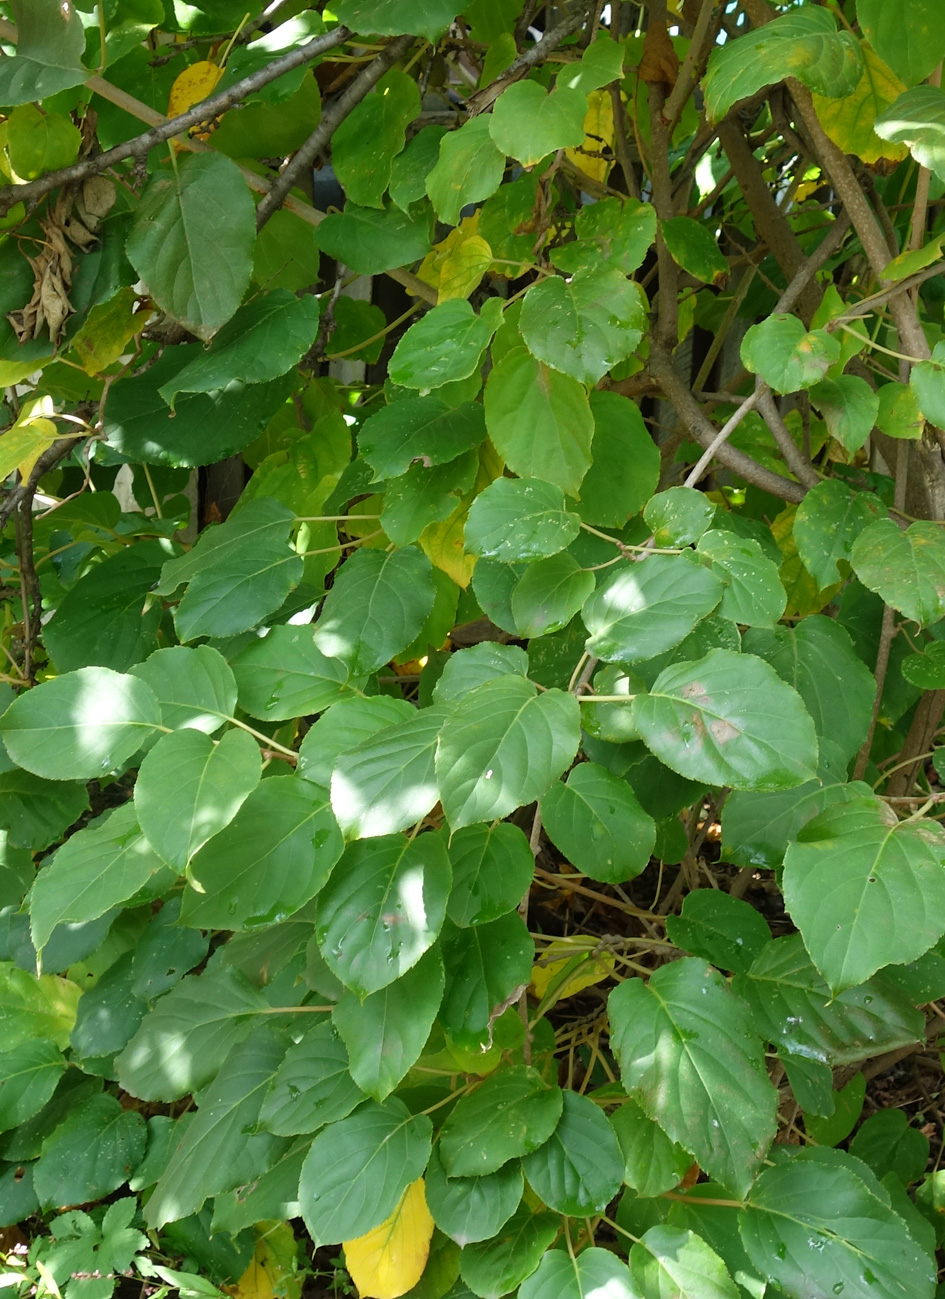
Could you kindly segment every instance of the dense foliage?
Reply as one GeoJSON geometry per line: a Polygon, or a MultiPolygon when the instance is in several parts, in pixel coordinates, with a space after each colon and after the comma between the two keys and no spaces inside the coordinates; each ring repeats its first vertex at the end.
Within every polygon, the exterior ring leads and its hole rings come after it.
{"type": "Polygon", "coordinates": [[[1,0],[0,379],[0,525],[0,1288],[72,1299],[107,1299],[125,1278],[192,1296],[298,1296],[307,1271],[376,1299],[527,1299],[933,1297],[945,1234],[938,1043],[945,995],[945,747],[937,747],[945,701],[945,209],[945,31],[938,0],[611,0],[331,0],[275,0],[254,16],[236,0],[1,0]],[[876,1088],[907,1060],[921,1086],[876,1088]]]}

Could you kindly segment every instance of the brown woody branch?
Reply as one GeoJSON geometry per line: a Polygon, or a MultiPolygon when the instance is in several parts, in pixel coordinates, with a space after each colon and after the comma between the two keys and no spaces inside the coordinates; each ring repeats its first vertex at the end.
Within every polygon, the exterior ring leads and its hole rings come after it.
{"type": "Polygon", "coordinates": [[[536,44],[518,56],[515,60],[495,81],[473,94],[466,102],[466,108],[470,117],[480,114],[491,106],[508,85],[522,78],[529,69],[539,64],[570,35],[577,31],[588,17],[588,5],[581,6],[565,20],[548,30],[536,44]]]}

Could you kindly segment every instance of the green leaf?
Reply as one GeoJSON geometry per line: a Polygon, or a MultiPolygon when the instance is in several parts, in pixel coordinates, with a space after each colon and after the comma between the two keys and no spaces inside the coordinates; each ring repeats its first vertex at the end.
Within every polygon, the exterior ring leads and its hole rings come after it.
{"type": "Polygon", "coordinates": [[[339,866],[319,896],[316,929],[318,944],[327,965],[345,985],[362,998],[389,985],[414,966],[435,941],[443,923],[451,879],[448,856],[441,836],[434,833],[421,833],[411,840],[395,834],[352,843],[346,848],[339,866]]]}
{"type": "Polygon", "coordinates": [[[135,665],[131,674],[146,683],[152,690],[160,705],[163,725],[175,729],[193,728],[210,735],[224,724],[226,718],[233,715],[237,702],[237,688],[233,673],[223,656],[209,645],[194,648],[176,647],[158,650],[143,663],[135,665]]]}
{"type": "Polygon", "coordinates": [[[841,97],[853,92],[860,77],[861,61],[856,38],[846,31],[838,33],[835,19],[830,12],[804,7],[713,49],[703,83],[707,113],[711,121],[718,122],[738,100],[750,97],[767,85],[780,82],[785,76],[794,76],[816,93],[830,97],[841,97]]]}
{"type": "Polygon", "coordinates": [[[45,98],[84,82],[89,75],[81,62],[85,46],[85,33],[80,17],[70,5],[64,9],[59,0],[14,0],[11,9],[18,28],[18,38],[15,56],[6,58],[0,68],[0,101],[7,107],[45,98]]]}
{"type": "Polygon", "coordinates": [[[756,1267],[791,1299],[831,1299],[838,1293],[858,1294],[864,1285],[882,1295],[929,1299],[935,1292],[934,1264],[911,1236],[906,1224],[892,1208],[888,1192],[864,1164],[844,1152],[812,1147],[793,1152],[790,1159],[763,1171],[752,1189],[746,1209],[740,1214],[739,1228],[744,1246],[756,1267]]]}
{"type": "Polygon", "coordinates": [[[945,35],[938,20],[940,16],[936,0],[906,0],[897,14],[880,0],[857,0],[857,18],[860,26],[873,48],[897,75],[910,86],[925,80],[945,55],[945,35]]]}
{"type": "Polygon", "coordinates": [[[191,861],[189,871],[190,888],[185,892],[182,907],[182,923],[208,928],[253,928],[282,921],[299,909],[321,889],[342,852],[341,835],[322,788],[295,775],[266,778],[250,793],[230,824],[211,839],[191,861]]]}
{"type": "Polygon", "coordinates": [[[427,467],[421,458],[413,461],[405,474],[388,481],[384,492],[380,524],[387,536],[398,546],[403,547],[417,540],[430,524],[446,522],[460,508],[475,482],[480,467],[479,456],[471,449],[445,464],[427,467]]]}
{"type": "Polygon", "coordinates": [[[594,203],[581,206],[575,218],[575,240],[550,251],[550,259],[557,268],[567,273],[573,273],[581,269],[592,269],[605,261],[628,275],[641,266],[656,237],[656,216],[653,206],[631,198],[627,199],[610,196],[594,203]]]}
{"type": "Polygon", "coordinates": [[[523,1204],[493,1238],[464,1246],[460,1259],[460,1273],[469,1291],[483,1299],[496,1299],[515,1290],[524,1279],[533,1273],[556,1237],[561,1221],[558,1215],[545,1212],[534,1212],[523,1204]]]}
{"type": "Polygon", "coordinates": [[[445,815],[454,831],[476,822],[502,818],[514,809],[541,797],[574,758],[579,742],[579,708],[574,696],[555,688],[539,694],[534,685],[520,676],[504,676],[480,685],[461,700],[442,728],[436,755],[436,774],[445,815]]]}
{"type": "Polygon", "coordinates": [[[910,388],[917,402],[922,415],[929,421],[939,427],[945,422],[945,374],[941,365],[945,360],[945,349],[939,342],[933,351],[932,360],[913,365],[910,374],[910,388]]]}
{"type": "Polygon", "coordinates": [[[241,1185],[258,1175],[280,1143],[267,1133],[253,1132],[267,1090],[284,1052],[284,1044],[263,1026],[231,1050],[214,1082],[202,1093],[197,1111],[176,1147],[145,1208],[145,1221],[153,1230],[198,1212],[207,1198],[241,1185]]]}
{"type": "Polygon", "coordinates": [[[529,1154],[544,1144],[552,1134],[562,1114],[563,1094],[557,1086],[547,1086],[534,1068],[523,1066],[508,1066],[496,1070],[474,1091],[459,1100],[440,1130],[439,1155],[444,1168],[449,1177],[472,1177],[495,1172],[510,1160],[529,1154]]]}
{"type": "Polygon", "coordinates": [[[375,91],[362,100],[338,126],[332,138],[332,166],[350,202],[366,207],[383,208],[383,194],[390,183],[393,159],[404,149],[406,129],[420,111],[420,97],[416,81],[396,67],[382,78],[375,91]]]}
{"type": "Polygon", "coordinates": [[[861,797],[825,810],[806,825],[786,853],[783,885],[786,905],[815,963],[835,993],[859,985],[884,965],[910,962],[924,953],[945,931],[945,830],[928,820],[899,822],[894,811],[875,797],[861,797]]]}
{"type": "Polygon", "coordinates": [[[446,986],[439,1018],[444,1029],[456,1043],[471,1050],[483,1049],[490,1046],[493,1022],[524,990],[530,981],[534,956],[534,943],[517,911],[511,911],[495,920],[460,930],[448,922],[442,933],[442,947],[446,973],[446,986]]]}
{"type": "Polygon", "coordinates": [[[831,1093],[833,1108],[828,1117],[804,1113],[804,1123],[808,1136],[820,1147],[835,1147],[850,1135],[861,1116],[865,1097],[866,1081],[863,1072],[857,1072],[846,1085],[831,1093]]]}
{"type": "Polygon", "coordinates": [[[468,377],[480,367],[482,355],[501,320],[502,301],[497,298],[488,299],[478,316],[465,298],[454,298],[439,304],[408,329],[397,344],[389,364],[389,374],[392,381],[405,387],[425,392],[468,377]]]}
{"type": "Polygon", "coordinates": [[[577,148],[584,143],[584,120],[587,109],[586,93],[562,87],[549,94],[535,81],[521,81],[508,86],[496,101],[489,122],[489,131],[496,146],[501,152],[514,158],[527,167],[533,166],[549,154],[563,148],[577,148]]]}
{"type": "Polygon", "coordinates": [[[513,1160],[493,1173],[478,1177],[447,1177],[437,1150],[433,1150],[425,1176],[425,1188],[429,1209],[437,1227],[461,1246],[491,1238],[497,1234],[516,1210],[522,1198],[523,1178],[520,1164],[513,1160]]]}
{"type": "Polygon", "coordinates": [[[659,1225],[650,1228],[631,1249],[628,1262],[633,1296],[652,1296],[658,1299],[738,1299],[739,1291],[721,1258],[695,1232],[659,1225]]]}
{"type": "Polygon", "coordinates": [[[331,807],[346,839],[361,839],[395,833],[419,822],[432,810],[439,798],[434,773],[434,756],[439,732],[449,712],[444,706],[435,706],[417,711],[411,719],[399,725],[387,728],[340,756],[334,767],[331,782],[331,807]]]}
{"type": "Polygon", "coordinates": [[[157,604],[145,610],[146,597],[159,578],[163,563],[174,555],[174,549],[165,542],[145,541],[125,548],[89,570],[65,596],[44,631],[45,644],[60,673],[94,665],[124,672],[156,650],[161,610],[157,604]]]}
{"type": "Polygon", "coordinates": [[[644,520],[653,531],[655,544],[660,547],[683,546],[698,541],[711,525],[716,510],[702,492],[686,487],[672,487],[655,495],[646,504],[643,511],[644,520]]]}
{"type": "Polygon", "coordinates": [[[867,1164],[878,1178],[883,1179],[890,1171],[905,1185],[920,1180],[926,1168],[929,1155],[929,1142],[924,1133],[910,1126],[908,1116],[899,1109],[879,1110],[860,1126],[850,1143],[850,1153],[867,1164]]]}
{"type": "Polygon", "coordinates": [[[68,1114],[66,1118],[44,1141],[42,1153],[33,1170],[35,1190],[41,1204],[48,1209],[103,1199],[127,1180],[144,1155],[146,1136],[145,1124],[139,1113],[124,1110],[115,1097],[100,1094],[90,1098],[68,1114]]]}
{"type": "Polygon", "coordinates": [[[453,651],[448,658],[433,691],[434,701],[438,703],[452,703],[467,695],[478,686],[501,676],[512,675],[527,676],[529,669],[528,655],[521,647],[485,641],[467,648],[453,651]]]}
{"type": "Polygon", "coordinates": [[[37,1038],[30,1041],[21,1042],[16,1048],[0,1052],[0,1131],[5,1132],[17,1127],[39,1112],[50,1099],[62,1076],[66,1063],[58,1047],[48,1039],[37,1038]]]}
{"type": "Polygon", "coordinates": [[[694,955],[701,957],[722,969],[746,973],[754,960],[767,945],[771,937],[767,922],[749,903],[718,890],[699,890],[688,895],[684,900],[681,916],[667,916],[667,934],[673,943],[694,955]]]}
{"type": "Polygon", "coordinates": [[[282,625],[271,628],[264,637],[254,639],[232,659],[232,670],[236,681],[240,706],[251,715],[266,720],[283,720],[322,712],[349,693],[347,666],[339,660],[326,657],[315,644],[311,625],[282,625]]]}
{"type": "Polygon", "coordinates": [[[15,763],[38,776],[56,780],[97,779],[124,763],[150,738],[161,721],[160,707],[150,687],[136,678],[99,667],[89,667],[48,680],[17,697],[0,718],[0,731],[6,751],[15,763]]]}
{"type": "Polygon", "coordinates": [[[914,1042],[923,1036],[923,1018],[885,975],[879,975],[859,986],[834,995],[811,961],[799,933],[770,941],[757,957],[746,975],[736,975],[733,987],[749,1004],[757,1031],[783,1051],[834,1067],[857,1063],[914,1042]]]}
{"type": "Polygon", "coordinates": [[[511,470],[522,477],[539,477],[560,487],[575,496],[591,463],[590,447],[594,431],[594,420],[585,390],[580,383],[537,360],[524,348],[513,348],[493,367],[486,384],[484,401],[487,430],[494,445],[511,470]]]}
{"type": "Polygon", "coordinates": [[[290,1048],[272,1080],[261,1108],[259,1121],[262,1127],[280,1136],[311,1132],[344,1118],[364,1099],[364,1094],[348,1073],[348,1053],[336,1030],[326,1018],[307,1031],[300,1041],[290,1048]]]}
{"type": "Polygon", "coordinates": [[[6,851],[15,846],[40,852],[62,836],[64,831],[76,821],[90,806],[85,783],[44,780],[15,766],[0,752],[0,830],[6,831],[6,851]]]}
{"type": "Polygon", "coordinates": [[[407,1187],[421,1176],[430,1154],[432,1126],[428,1116],[412,1116],[400,1100],[394,1098],[381,1105],[370,1101],[348,1117],[323,1129],[316,1137],[302,1167],[299,1195],[305,1224],[316,1246],[357,1238],[377,1226],[391,1215],[407,1187]]]}
{"type": "Polygon", "coordinates": [[[253,299],[238,310],[204,353],[190,362],[159,390],[162,397],[173,409],[178,392],[210,392],[225,387],[235,377],[245,384],[257,384],[278,378],[298,363],[312,345],[317,333],[320,313],[318,300],[311,296],[297,297],[287,289],[278,289],[253,299]]]}
{"type": "Polygon", "coordinates": [[[725,531],[708,531],[700,540],[697,552],[710,560],[712,569],[725,585],[719,608],[720,615],[740,624],[756,627],[773,627],[784,613],[787,597],[780,580],[778,566],[766,556],[759,544],[750,538],[743,539],[725,531]]]}
{"type": "Polygon", "coordinates": [[[746,331],[740,353],[742,362],[751,372],[761,376],[776,393],[788,393],[811,387],[819,382],[840,356],[840,342],[835,336],[822,329],[807,332],[801,320],[792,315],[775,314],[746,331]]]}
{"type": "Polygon", "coordinates": [[[583,521],[602,527],[622,527],[629,517],[639,512],[656,489],[659,481],[659,451],[646,426],[637,404],[614,392],[594,390],[589,399],[594,422],[593,461],[581,484],[581,496],[577,509],[583,521]]]}
{"type": "Polygon", "coordinates": [[[584,762],[570,772],[566,783],[557,783],[541,800],[542,822],[549,837],[570,864],[592,879],[612,883],[623,883],[636,877],[647,867],[655,843],[656,829],[654,821],[643,811],[628,784],[597,764],[584,762]]]}
{"type": "Polygon", "coordinates": [[[486,437],[481,403],[465,402],[455,409],[436,396],[402,398],[383,408],[366,420],[359,431],[358,442],[361,455],[373,469],[375,482],[404,475],[416,460],[427,468],[454,460],[463,453],[477,447],[486,437]]]}
{"type": "Polygon", "coordinates": [[[685,554],[676,556],[650,555],[638,563],[625,562],[611,568],[595,592],[585,603],[581,615],[589,634],[587,652],[608,662],[633,662],[652,658],[670,649],[690,633],[697,623],[717,606],[723,592],[722,583],[717,576],[685,554]]]}
{"type": "Polygon", "coordinates": [[[860,533],[852,548],[851,563],[860,581],[907,617],[924,624],[936,622],[945,615],[945,542],[940,529],[931,523],[919,522],[902,531],[889,519],[880,519],[872,523],[860,533]]]}
{"type": "Polygon", "coordinates": [[[261,756],[257,742],[243,730],[229,729],[217,743],[198,730],[190,728],[164,735],[142,761],[135,787],[134,808],[140,825],[150,845],[167,864],[182,872],[195,853],[211,838],[230,823],[261,777],[261,756]]]}
{"type": "Polygon", "coordinates": [[[384,1101],[416,1062],[422,1052],[439,1009],[444,987],[443,960],[434,947],[422,956],[417,964],[394,982],[361,1000],[351,991],[346,992],[332,1013],[332,1019],[348,1050],[350,1074],[357,1086],[377,1101],[384,1101]]]}
{"type": "Polygon", "coordinates": [[[429,217],[412,217],[402,211],[365,209],[348,202],[343,212],[330,215],[321,222],[316,233],[317,245],[329,256],[341,262],[359,275],[374,275],[393,268],[411,264],[425,256],[432,247],[429,217]]]}
{"type": "Polygon", "coordinates": [[[441,140],[448,130],[442,125],[429,125],[421,128],[408,142],[406,148],[393,160],[391,169],[390,194],[395,205],[407,212],[411,204],[423,199],[426,193],[426,179],[437,160],[441,140]]]}
{"type": "Polygon", "coordinates": [[[902,661],[901,667],[902,675],[907,681],[923,690],[935,690],[945,688],[945,644],[934,640],[919,654],[910,655],[902,661]]]}
{"type": "Polygon", "coordinates": [[[864,493],[855,493],[838,480],[828,479],[810,489],[798,507],[793,526],[793,534],[801,560],[819,587],[823,589],[841,580],[845,573],[841,573],[839,561],[850,565],[854,543],[864,528],[878,518],[885,516],[885,508],[877,497],[864,493]]]}
{"type": "MultiPolygon", "coordinates": [[[[879,410],[879,396],[863,378],[851,375],[841,375],[832,379],[823,379],[810,389],[810,399],[823,416],[829,433],[850,453],[854,453],[864,444],[876,421],[879,410]]],[[[827,484],[821,483],[813,490],[818,490],[827,484]]]]}
{"type": "Polygon", "coordinates": [[[835,621],[820,615],[811,615],[792,627],[781,626],[768,630],[751,630],[744,636],[743,647],[746,652],[763,658],[773,666],[783,680],[797,691],[814,723],[818,736],[829,741],[833,750],[844,762],[855,755],[866,738],[872,717],[876,688],[875,679],[856,654],[848,632],[835,621]]]}
{"type": "Polygon", "coordinates": [[[453,874],[453,884],[447,905],[447,914],[454,924],[461,927],[484,924],[499,918],[517,907],[531,882],[534,868],[534,859],[526,837],[518,827],[504,821],[490,825],[473,825],[460,830],[451,836],[448,848],[453,874]]]}
{"type": "Polygon", "coordinates": [[[68,1046],[70,1032],[75,1022],[80,990],[72,981],[49,975],[38,977],[4,960],[0,965],[0,1025],[4,1047],[11,1051],[30,1039],[47,1038],[63,1051],[68,1046]]]}
{"type": "Polygon", "coordinates": [[[482,115],[467,122],[457,130],[448,133],[440,140],[438,160],[426,176],[426,192],[438,217],[449,226],[458,225],[462,208],[490,197],[499,188],[504,174],[506,162],[505,156],[494,144],[490,134],[491,117],[482,115]]]}
{"type": "Polygon", "coordinates": [[[225,522],[203,531],[190,552],[165,564],[157,593],[163,596],[173,595],[184,582],[188,586],[175,611],[175,626],[182,641],[205,636],[225,637],[248,629],[280,606],[302,575],[303,562],[289,544],[288,538],[294,519],[290,509],[271,497],[251,500],[225,522]]]}
{"type": "Polygon", "coordinates": [[[187,977],[156,1003],[115,1063],[122,1088],[143,1100],[174,1100],[200,1088],[212,1078],[234,1046],[248,1036],[253,1026],[253,1016],[266,1009],[265,999],[242,973],[224,967],[187,977]]]}
{"type": "Polygon", "coordinates": [[[99,918],[115,906],[133,897],[165,865],[140,830],[134,806],[127,803],[72,835],[42,867],[35,879],[30,899],[31,935],[38,952],[44,948],[57,925],[65,923],[77,924],[99,918]]]}
{"type": "Polygon", "coordinates": [[[236,163],[212,152],[182,156],[173,172],[153,175],[138,204],[126,247],[130,261],[159,306],[201,339],[210,339],[235,313],[249,284],[255,235],[254,203],[236,163]]]}
{"type": "Polygon", "coordinates": [[[569,553],[559,553],[529,564],[513,590],[511,605],[516,627],[523,638],[538,637],[556,632],[566,627],[595,589],[594,573],[584,570],[569,553]]]}
{"type": "Polygon", "coordinates": [[[556,82],[557,87],[579,90],[583,94],[606,85],[620,77],[623,69],[624,53],[622,46],[609,35],[599,32],[594,41],[585,48],[579,63],[566,65],[559,70],[556,82]]]}
{"type": "Polygon", "coordinates": [[[624,1262],[608,1249],[591,1246],[573,1258],[558,1250],[549,1250],[542,1259],[537,1269],[523,1281],[519,1291],[520,1299],[583,1299],[584,1295],[605,1294],[615,1299],[633,1299],[634,1295],[630,1274],[624,1262]]]}
{"type": "Polygon", "coordinates": [[[611,1115],[610,1121],[617,1137],[624,1163],[623,1180],[642,1197],[655,1197],[677,1186],[693,1162],[689,1153],[670,1139],[658,1124],[651,1120],[636,1101],[628,1099],[611,1115]]]}
{"type": "Polygon", "coordinates": [[[917,85],[898,97],[891,106],[875,120],[874,129],[879,136],[894,143],[905,143],[917,162],[931,171],[940,179],[945,179],[945,94],[938,87],[930,85],[917,85]]]}
{"type": "Polygon", "coordinates": [[[748,1189],[774,1135],[777,1094],[764,1069],[761,1041],[745,1030],[746,1004],[731,992],[722,977],[700,960],[684,959],[656,970],[647,984],[635,976],[618,986],[610,995],[608,1006],[613,1045],[626,1089],[671,1138],[689,1150],[709,1174],[742,1196],[748,1189]]]}
{"type": "Polygon", "coordinates": [[[341,568],[323,605],[315,629],[315,644],[323,653],[346,662],[352,675],[364,675],[381,667],[413,642],[433,608],[435,593],[430,562],[420,550],[411,546],[390,553],[364,548],[350,557],[341,568]]]}
{"type": "Polygon", "coordinates": [[[674,261],[687,272],[705,283],[715,285],[727,279],[729,272],[729,266],[710,230],[691,217],[678,216],[660,222],[660,229],[664,243],[674,261]]]}
{"type": "Polygon", "coordinates": [[[376,733],[413,717],[415,711],[412,705],[403,699],[386,696],[376,696],[369,698],[354,697],[345,699],[332,706],[307,732],[299,751],[298,775],[328,789],[336,760],[343,753],[356,747],[376,733]]]}
{"type": "Polygon", "coordinates": [[[797,692],[780,680],[770,665],[753,656],[716,648],[701,660],[670,666],[658,676],[648,695],[637,696],[632,705],[633,717],[648,748],[670,768],[691,779],[742,789],[763,791],[790,788],[810,779],[816,770],[817,744],[813,724],[797,692]]]}
{"type": "Polygon", "coordinates": [[[601,1109],[586,1097],[568,1089],[563,1094],[563,1110],[554,1131],[546,1142],[523,1160],[523,1170],[531,1187],[548,1207],[560,1213],[581,1217],[603,1212],[619,1190],[623,1179],[623,1161],[613,1130],[601,1109]]]}
{"type": "Polygon", "coordinates": [[[883,385],[878,392],[879,408],[876,420],[877,427],[889,437],[900,439],[916,440],[922,436],[924,421],[915,395],[910,387],[900,383],[890,382],[883,385]]]}
{"type": "Polygon", "coordinates": [[[334,11],[339,21],[360,32],[382,35],[410,34],[424,36],[432,43],[436,43],[458,12],[457,0],[412,0],[408,6],[400,0],[338,0],[334,11]]]}
{"type": "Polygon", "coordinates": [[[575,539],[581,527],[578,516],[566,510],[564,496],[560,487],[536,478],[514,479],[499,477],[478,495],[470,508],[465,528],[465,545],[472,554],[505,562],[528,561],[560,552],[575,539]]]}
{"type": "MultiPolygon", "coordinates": [[[[608,370],[631,354],[647,330],[647,304],[641,289],[615,268],[604,266],[593,270],[579,271],[567,282],[562,277],[552,276],[538,281],[528,290],[523,301],[519,329],[532,356],[582,383],[595,385],[608,370]]],[[[524,88],[534,83],[524,82],[518,85],[524,88]]]]}

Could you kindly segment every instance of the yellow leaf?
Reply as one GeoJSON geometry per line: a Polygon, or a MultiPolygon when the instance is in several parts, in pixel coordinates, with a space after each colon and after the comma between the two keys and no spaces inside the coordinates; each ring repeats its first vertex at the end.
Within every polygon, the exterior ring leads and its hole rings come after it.
{"type": "MultiPolygon", "coordinates": [[[[169,94],[167,110],[167,117],[173,118],[187,111],[208,97],[214,90],[223,74],[223,68],[207,61],[200,61],[184,69],[174,81],[169,94]]],[[[207,132],[197,132],[201,138],[205,137],[207,132]]]]}
{"type": "Polygon", "coordinates": [[[440,272],[438,303],[455,298],[466,298],[478,285],[492,261],[492,250],[487,241],[478,235],[473,235],[458,242],[443,261],[440,272]]]}
{"type": "Polygon", "coordinates": [[[819,588],[813,577],[801,561],[793,534],[796,506],[789,506],[776,517],[771,526],[772,534],[784,558],[778,574],[787,594],[787,603],[784,618],[802,617],[817,613],[829,604],[839,591],[842,583],[834,584],[823,590],[819,588]]]}
{"type": "Polygon", "coordinates": [[[614,142],[614,126],[613,105],[609,90],[596,89],[588,94],[588,107],[584,122],[585,138],[581,149],[567,149],[564,154],[570,162],[586,174],[601,183],[605,182],[613,161],[602,156],[605,148],[612,150],[614,142]]]}
{"type": "Polygon", "coordinates": [[[137,296],[132,288],[123,288],[111,299],[94,307],[73,340],[73,346],[79,354],[86,374],[96,375],[120,358],[130,340],[147,319],[147,312],[137,318],[134,313],[137,296]]]}
{"type": "Polygon", "coordinates": [[[430,524],[419,537],[419,544],[433,565],[438,568],[464,589],[469,586],[476,560],[475,556],[467,554],[464,547],[464,531],[469,505],[463,503],[445,521],[430,524]]]}
{"type": "Polygon", "coordinates": [[[906,145],[888,142],[877,135],[873,127],[876,118],[907,88],[866,42],[861,45],[863,57],[863,74],[852,94],[836,99],[813,95],[815,109],[826,134],[845,153],[855,154],[865,162],[874,163],[882,159],[899,162],[908,155],[906,145]]]}
{"type": "Polygon", "coordinates": [[[347,1268],[363,1299],[396,1299],[410,1290],[419,1282],[427,1262],[434,1224],[426,1203],[424,1181],[422,1177],[408,1187],[393,1214],[382,1224],[362,1237],[343,1243],[347,1268]]]}
{"type": "Polygon", "coordinates": [[[57,427],[48,416],[53,413],[52,399],[46,395],[24,405],[16,422],[0,436],[0,480],[4,479],[17,468],[24,480],[28,477],[38,458],[59,436],[57,427]]]}
{"type": "MultiPolygon", "coordinates": [[[[461,252],[463,244],[475,237],[489,249],[489,260],[491,261],[491,247],[478,235],[479,211],[465,218],[440,241],[423,260],[417,272],[418,277],[437,289],[440,301],[445,300],[442,290],[444,268],[453,263],[454,268],[450,273],[457,285],[461,282],[465,257],[461,252]]],[[[469,268],[465,273],[468,279],[476,262],[475,248],[479,247],[479,258],[481,259],[481,247],[474,245],[472,258],[466,255],[469,268]]],[[[467,293],[475,287],[485,270],[484,265],[477,279],[471,281],[467,293]]],[[[445,296],[467,296],[453,291],[445,296]]]]}
{"type": "Polygon", "coordinates": [[[296,1264],[296,1240],[290,1224],[284,1221],[270,1221],[257,1224],[258,1237],[253,1257],[248,1267],[235,1286],[224,1288],[238,1299],[300,1299],[302,1285],[296,1264]]]}
{"type": "Polygon", "coordinates": [[[616,965],[615,957],[608,953],[595,953],[575,949],[575,943],[580,942],[586,947],[586,939],[564,938],[557,939],[546,947],[539,955],[540,964],[536,963],[532,970],[531,989],[540,1000],[544,998],[565,972],[569,964],[573,963],[573,968],[554,990],[557,1001],[573,996],[586,988],[602,982],[613,975],[616,965]],[[575,958],[581,956],[586,958],[579,962],[575,958]]]}

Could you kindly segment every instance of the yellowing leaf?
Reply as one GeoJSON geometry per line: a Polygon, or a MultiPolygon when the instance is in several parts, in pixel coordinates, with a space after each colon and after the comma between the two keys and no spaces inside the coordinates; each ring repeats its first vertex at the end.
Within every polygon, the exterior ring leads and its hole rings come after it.
{"type": "Polygon", "coordinates": [[[487,241],[478,235],[473,235],[456,244],[442,264],[438,297],[439,303],[454,298],[466,298],[478,285],[492,261],[492,250],[487,241]]]}
{"type": "Polygon", "coordinates": [[[4,479],[17,468],[24,480],[28,477],[38,458],[59,436],[58,429],[49,417],[53,412],[52,398],[45,396],[31,402],[25,403],[16,422],[0,436],[0,480],[4,479]]]}
{"type": "Polygon", "coordinates": [[[475,556],[467,554],[464,547],[464,531],[469,505],[464,503],[444,521],[430,524],[419,537],[419,545],[433,565],[438,568],[464,589],[469,585],[476,560],[475,556]]]}
{"type": "Polygon", "coordinates": [[[590,177],[602,183],[606,180],[613,161],[602,156],[604,149],[612,150],[614,142],[614,125],[613,104],[609,91],[601,88],[590,92],[588,96],[588,107],[584,122],[585,138],[581,149],[567,149],[564,154],[570,162],[590,177]]]}
{"type": "Polygon", "coordinates": [[[883,160],[899,161],[907,156],[908,150],[904,144],[894,144],[879,137],[873,129],[874,120],[907,88],[865,41],[861,46],[863,57],[863,74],[852,94],[835,99],[813,95],[816,111],[826,134],[845,153],[855,154],[868,164],[883,160]]]}
{"type": "Polygon", "coordinates": [[[426,1203],[424,1181],[422,1177],[408,1187],[394,1212],[385,1222],[362,1237],[343,1243],[346,1265],[362,1299],[396,1299],[410,1290],[419,1282],[427,1262],[434,1224],[426,1203]]]}
{"type": "Polygon", "coordinates": [[[776,517],[771,526],[772,533],[784,559],[779,571],[779,576],[787,594],[787,603],[784,618],[802,617],[817,613],[829,604],[839,591],[842,583],[833,584],[822,591],[800,559],[793,533],[793,529],[796,506],[789,506],[776,517]]]}
{"type": "Polygon", "coordinates": [[[608,953],[595,953],[575,949],[575,943],[582,941],[586,947],[586,940],[563,937],[554,941],[541,952],[532,972],[531,989],[541,1001],[552,990],[557,1001],[573,996],[586,988],[602,982],[613,975],[616,965],[615,957],[608,953]]]}
{"type": "Polygon", "coordinates": [[[296,1264],[296,1240],[290,1224],[284,1221],[270,1221],[257,1224],[258,1237],[253,1257],[248,1267],[235,1286],[224,1288],[237,1299],[299,1299],[303,1285],[296,1264]]]}
{"type": "Polygon", "coordinates": [[[137,318],[134,313],[137,296],[132,288],[123,288],[111,299],[94,307],[73,340],[73,346],[79,354],[84,370],[90,375],[96,375],[120,358],[130,340],[147,319],[147,313],[137,318]]]}
{"type": "Polygon", "coordinates": [[[172,118],[185,112],[208,97],[212,93],[223,74],[223,68],[207,61],[200,61],[184,69],[174,81],[169,94],[167,110],[167,117],[172,118]]]}

